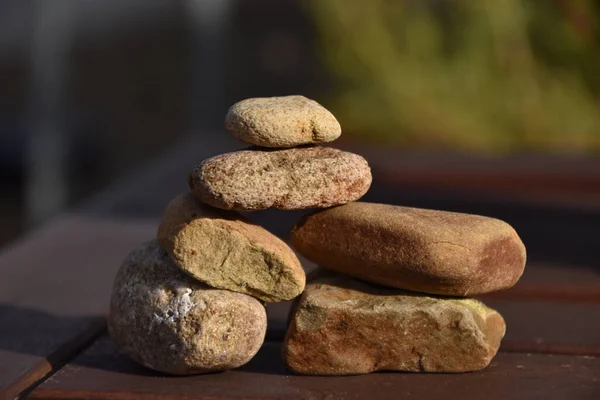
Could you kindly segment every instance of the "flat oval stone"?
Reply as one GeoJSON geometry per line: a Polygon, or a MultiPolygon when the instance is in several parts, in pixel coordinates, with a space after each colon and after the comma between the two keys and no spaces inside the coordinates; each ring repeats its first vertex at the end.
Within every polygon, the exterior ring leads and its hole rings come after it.
{"type": "Polygon", "coordinates": [[[292,96],[261,98],[252,98],[241,101],[235,104],[229,109],[225,119],[225,128],[234,136],[248,143],[264,147],[285,148],[306,144],[330,142],[338,138],[341,134],[341,128],[339,123],[331,113],[315,101],[299,95],[292,96]]]}
{"type": "Polygon", "coordinates": [[[109,334],[120,350],[137,362],[147,367],[164,373],[184,375],[231,369],[244,365],[257,353],[264,340],[267,322],[265,308],[258,300],[244,294],[223,290],[212,289],[182,273],[170,260],[166,251],[161,248],[155,240],[141,245],[128,256],[117,273],[112,292],[108,322],[109,334]]]}
{"type": "Polygon", "coordinates": [[[372,180],[371,172],[367,161],[359,155],[325,147],[304,147],[281,150],[248,150],[224,154],[206,160],[192,170],[189,175],[189,184],[198,199],[212,206],[224,209],[247,210],[260,210],[272,207],[286,210],[329,207],[342,204],[359,199],[368,191],[372,180]]]}
{"type": "Polygon", "coordinates": [[[251,295],[267,302],[277,302],[290,300],[301,294],[305,285],[305,273],[293,250],[279,238],[260,226],[250,223],[237,212],[216,209],[200,203],[191,192],[176,197],[168,206],[159,227],[157,236],[160,244],[168,251],[171,258],[179,268],[191,276],[215,288],[226,289],[251,295]]]}
{"type": "Polygon", "coordinates": [[[372,286],[347,278],[339,278],[333,281],[307,285],[306,291],[299,300],[283,344],[283,359],[288,368],[297,374],[314,375],[345,375],[362,374],[379,371],[444,372],[463,372],[479,370],[488,366],[498,349],[506,327],[502,315],[473,299],[441,298],[372,286]]]}
{"type": "Polygon", "coordinates": [[[369,203],[357,202],[318,212],[305,218],[292,230],[292,242],[298,251],[310,260],[324,267],[342,272],[369,281],[392,287],[427,293],[460,296],[485,293],[508,288],[514,285],[523,273],[526,260],[526,250],[518,235],[510,225],[497,219],[474,215],[369,203]]]}

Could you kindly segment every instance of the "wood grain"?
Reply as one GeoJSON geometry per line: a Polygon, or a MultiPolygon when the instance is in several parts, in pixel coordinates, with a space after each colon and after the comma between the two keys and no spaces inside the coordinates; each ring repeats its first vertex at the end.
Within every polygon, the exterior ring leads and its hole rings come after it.
{"type": "Polygon", "coordinates": [[[598,398],[600,394],[600,358],[537,354],[500,353],[488,368],[479,372],[460,374],[377,373],[368,375],[344,377],[310,377],[293,375],[286,370],[280,358],[280,345],[276,343],[266,343],[258,354],[250,363],[238,370],[183,378],[167,376],[150,371],[129,361],[118,353],[108,338],[103,338],[31,393],[33,399],[91,399],[107,398],[116,400],[137,398],[142,399],[284,399],[314,399],[371,398],[383,399],[416,398],[423,400],[444,398],[451,399],[576,399],[581,400],[598,398]]]}
{"type": "Polygon", "coordinates": [[[481,300],[492,299],[507,299],[521,301],[537,301],[541,300],[557,302],[580,303],[600,304],[600,285],[573,285],[527,284],[517,284],[516,286],[508,290],[490,293],[478,296],[481,300]]]}

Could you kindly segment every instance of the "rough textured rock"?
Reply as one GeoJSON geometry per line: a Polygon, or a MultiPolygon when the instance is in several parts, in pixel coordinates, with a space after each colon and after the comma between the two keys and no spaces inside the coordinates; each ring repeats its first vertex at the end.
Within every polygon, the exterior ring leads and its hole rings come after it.
{"type": "Polygon", "coordinates": [[[292,249],[280,239],[260,226],[248,222],[237,212],[214,209],[199,202],[191,192],[177,197],[168,205],[159,227],[157,236],[160,244],[168,251],[172,259],[178,267],[193,277],[215,288],[226,289],[248,294],[268,302],[287,301],[299,296],[305,287],[305,274],[299,261],[292,249]]]}
{"type": "Polygon", "coordinates": [[[212,289],[194,280],[178,270],[155,240],[143,244],[132,252],[123,263],[115,279],[110,305],[108,328],[111,337],[122,351],[137,362],[149,368],[166,373],[186,375],[235,368],[245,364],[256,354],[264,340],[267,322],[265,308],[258,300],[246,295],[224,290],[212,289]]]}
{"type": "Polygon", "coordinates": [[[264,147],[285,148],[306,144],[330,142],[338,138],[341,134],[341,127],[335,117],[327,110],[315,101],[302,96],[287,96],[283,97],[257,98],[246,99],[235,104],[230,108],[226,116],[225,127],[234,136],[249,143],[264,147]]]}
{"type": "Polygon", "coordinates": [[[309,284],[296,306],[283,346],[283,358],[288,368],[297,373],[311,375],[344,375],[361,374],[382,370],[422,372],[466,372],[485,368],[496,354],[505,331],[505,323],[500,314],[474,299],[439,298],[391,289],[376,287],[347,278],[339,277],[334,280],[326,280],[317,284],[309,284]]]}
{"type": "Polygon", "coordinates": [[[525,248],[515,230],[505,222],[495,219],[481,216],[370,203],[357,202],[315,213],[307,217],[292,229],[292,242],[298,251],[312,261],[322,266],[373,282],[393,287],[434,294],[464,296],[495,291],[513,286],[523,273],[526,260],[525,248]]]}
{"type": "Polygon", "coordinates": [[[370,169],[365,159],[358,155],[326,147],[304,147],[281,150],[248,150],[224,154],[204,161],[190,172],[189,183],[196,196],[203,202],[222,209],[249,210],[259,210],[273,207],[286,210],[334,206],[357,200],[367,192],[372,180],[370,169]]]}

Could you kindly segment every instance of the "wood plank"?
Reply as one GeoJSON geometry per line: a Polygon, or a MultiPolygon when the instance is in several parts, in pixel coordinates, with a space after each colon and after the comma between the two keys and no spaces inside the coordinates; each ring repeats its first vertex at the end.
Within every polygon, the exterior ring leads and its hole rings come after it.
{"type": "Polygon", "coordinates": [[[557,343],[548,343],[540,342],[533,343],[529,341],[525,341],[503,340],[500,351],[504,352],[525,353],[535,353],[561,355],[583,356],[594,357],[600,357],[600,346],[586,345],[577,345],[557,343]]]}
{"type": "Polygon", "coordinates": [[[0,256],[0,355],[0,398],[13,398],[20,392],[68,360],[96,336],[102,333],[105,325],[102,315],[106,312],[110,290],[115,273],[126,254],[137,244],[152,237],[155,229],[155,221],[121,221],[99,220],[83,216],[71,215],[56,220],[8,248],[0,256]]]}
{"type": "Polygon", "coordinates": [[[444,398],[449,399],[557,399],[597,399],[600,394],[600,358],[533,354],[500,353],[489,367],[485,371],[462,374],[377,373],[368,375],[344,377],[312,377],[291,375],[285,368],[280,358],[280,344],[272,342],[266,343],[256,357],[247,365],[238,370],[183,378],[166,376],[140,367],[119,354],[110,340],[104,337],[36,389],[30,396],[34,399],[158,399],[310,399],[373,398],[382,399],[415,398],[423,400],[444,398]]]}
{"type": "Polygon", "coordinates": [[[559,354],[569,350],[571,354],[600,355],[600,321],[597,317],[600,313],[600,304],[563,303],[540,301],[519,301],[492,299],[485,299],[485,304],[499,311],[505,319],[507,326],[507,331],[501,349],[514,350],[529,352],[545,352],[559,354]]]}
{"type": "Polygon", "coordinates": [[[369,162],[374,173],[381,182],[386,182],[391,186],[415,189],[432,189],[489,196],[499,200],[515,199],[537,206],[544,204],[554,207],[575,208],[600,211],[600,159],[569,155],[537,155],[533,154],[519,155],[481,156],[462,154],[421,152],[415,151],[404,152],[394,147],[377,146],[370,143],[342,139],[335,142],[336,147],[362,154],[369,162]]]}
{"type": "MultiPolygon", "coordinates": [[[[578,264],[563,263],[540,261],[533,259],[527,261],[524,273],[515,287],[515,289],[522,285],[526,285],[530,286],[537,285],[543,285],[548,287],[575,286],[587,289],[592,289],[600,287],[600,272],[599,265],[595,263],[578,264]]],[[[592,253],[591,249],[587,249],[588,253],[592,253]]]]}
{"type": "MultiPolygon", "coordinates": [[[[72,359],[75,355],[84,350],[106,331],[106,322],[104,318],[87,318],[74,325],[57,320],[53,322],[45,321],[41,327],[44,334],[43,342],[31,341],[31,326],[25,331],[18,331],[11,328],[11,336],[17,333],[17,337],[2,338],[2,346],[12,350],[0,349],[0,359],[2,359],[0,376],[9,377],[16,371],[23,371],[19,377],[6,385],[0,393],[0,399],[12,399],[53,372],[61,368],[68,360],[72,359]],[[24,345],[28,345],[25,351],[17,348],[24,345]],[[66,334],[57,334],[57,329],[66,334]],[[47,356],[43,355],[50,352],[47,356]]],[[[23,321],[22,316],[18,316],[17,323],[23,321]]]]}
{"type": "Polygon", "coordinates": [[[600,285],[575,285],[571,284],[563,285],[553,285],[519,284],[510,289],[502,291],[490,293],[480,296],[481,300],[490,299],[505,299],[525,301],[536,301],[541,300],[567,302],[574,302],[600,304],[600,285]]]}

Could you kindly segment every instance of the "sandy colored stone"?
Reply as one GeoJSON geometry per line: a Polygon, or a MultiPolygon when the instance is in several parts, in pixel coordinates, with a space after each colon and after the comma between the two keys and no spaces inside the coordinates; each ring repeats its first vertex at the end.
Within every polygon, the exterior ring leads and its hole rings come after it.
{"type": "Polygon", "coordinates": [[[285,210],[328,207],[342,204],[359,199],[368,191],[372,180],[371,172],[367,161],[359,155],[325,147],[303,147],[283,150],[247,150],[220,155],[206,160],[192,170],[189,175],[190,188],[200,200],[215,207],[224,209],[247,210],[260,210],[273,207],[285,210]]]}
{"type": "Polygon", "coordinates": [[[267,320],[264,306],[257,300],[244,294],[210,288],[179,271],[155,240],[141,245],[128,256],[118,272],[113,286],[108,323],[109,334],[121,351],[137,362],[151,369],[171,374],[185,375],[236,368],[247,363],[257,353],[265,337],[267,320]]]}
{"type": "Polygon", "coordinates": [[[357,202],[318,212],[307,217],[293,228],[292,242],[298,251],[312,261],[322,266],[373,282],[393,287],[434,294],[462,296],[491,292],[511,287],[517,282],[524,270],[526,259],[526,250],[515,230],[505,222],[492,218],[474,215],[361,202],[357,202]]]}
{"type": "Polygon", "coordinates": [[[316,375],[345,375],[362,374],[377,371],[445,372],[463,372],[479,370],[488,366],[498,349],[505,332],[505,322],[500,314],[477,300],[437,297],[377,287],[348,278],[339,277],[334,280],[326,280],[316,284],[308,284],[296,307],[283,346],[283,359],[288,368],[297,374],[316,375]]]}
{"type": "Polygon", "coordinates": [[[248,143],[264,147],[285,148],[306,144],[330,142],[338,138],[341,134],[341,127],[337,120],[330,112],[315,101],[302,96],[294,96],[259,98],[250,98],[234,104],[229,110],[225,119],[225,128],[234,136],[248,143]]]}
{"type": "Polygon", "coordinates": [[[298,259],[292,249],[280,239],[262,227],[249,222],[236,212],[216,209],[199,202],[191,192],[176,197],[168,206],[159,227],[157,236],[160,244],[166,249],[177,266],[191,276],[215,288],[226,289],[251,295],[267,302],[274,302],[291,300],[301,294],[305,285],[305,273],[298,259]]]}

